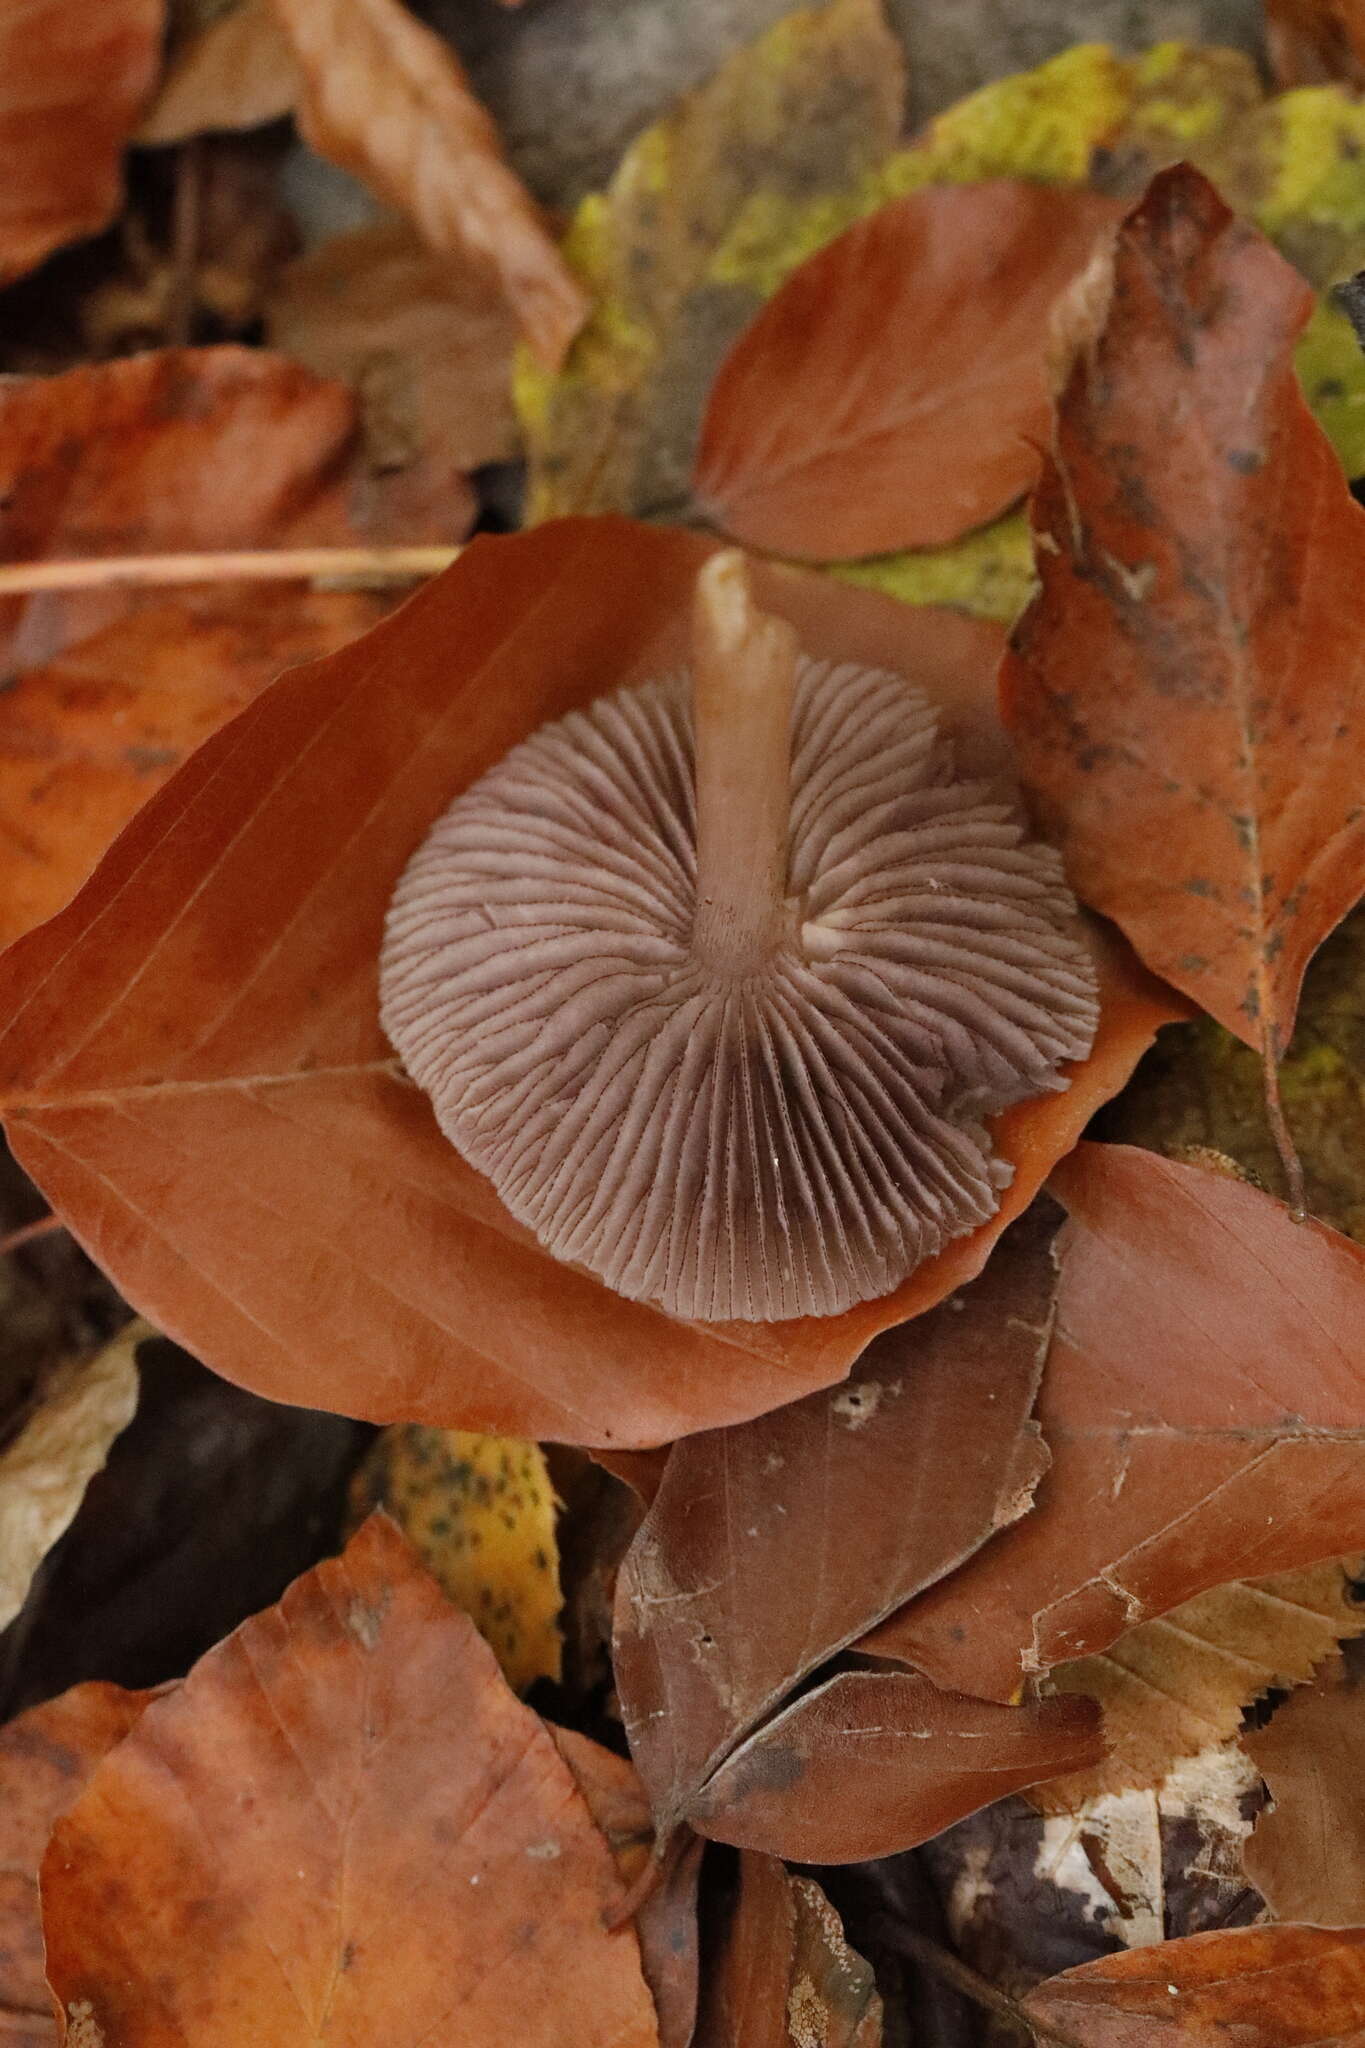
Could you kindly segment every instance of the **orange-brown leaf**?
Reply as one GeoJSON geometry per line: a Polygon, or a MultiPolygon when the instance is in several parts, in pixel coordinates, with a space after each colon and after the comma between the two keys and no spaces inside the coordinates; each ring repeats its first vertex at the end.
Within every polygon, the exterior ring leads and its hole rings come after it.
{"type": "Polygon", "coordinates": [[[739,1887],[720,1953],[712,1965],[696,2048],[824,2048],[881,2048],[882,2007],[870,1966],[847,1944],[839,1918],[820,1888],[809,1877],[793,1878],[778,1859],[748,1851],[739,1860],[739,1887]]]}
{"type": "Polygon", "coordinates": [[[1054,1337],[1044,1375],[1038,1415],[1054,1461],[1033,1512],[866,1640],[864,1647],[903,1658],[945,1684],[1003,1701],[1013,1696],[1022,1676],[1104,1649],[1133,1625],[1229,1580],[1264,1577],[1344,1553],[1365,1527],[1365,1427],[1362,1423],[1359,1348],[1365,1312],[1365,1250],[1317,1222],[1297,1223],[1282,1203],[1236,1179],[1130,1148],[1085,1143],[1056,1169],[1050,1185],[1067,1208],[1054,1337]]]}
{"type": "Polygon", "coordinates": [[[1058,295],[1084,267],[1100,235],[1121,216],[1119,203],[1088,191],[1001,180],[982,184],[930,186],[884,206],[811,257],[772,298],[730,350],[715,380],[704,417],[694,482],[696,500],[719,526],[752,546],[823,562],[946,543],[1001,512],[1035,480],[1050,407],[1046,362],[1050,316],[1058,295]]]}
{"type": "Polygon", "coordinates": [[[1355,1659],[1351,1669],[1336,1661],[1313,1685],[1290,1695],[1262,1728],[1246,1731],[1241,1742],[1266,1780],[1273,1804],[1259,1815],[1244,1852],[1244,1869],[1277,1917],[1329,1926],[1351,1926],[1365,1914],[1365,1685],[1355,1659]]]}
{"type": "Polygon", "coordinates": [[[1197,1935],[1104,1957],[1051,1978],[1024,1999],[1025,2013],[1082,2048],[1153,2048],[1168,2042],[1203,2048],[1226,2042],[1240,2048],[1357,2048],[1365,2034],[1365,1927],[1334,1931],[1294,1925],[1262,1925],[1197,1935]]]}
{"type": "Polygon", "coordinates": [[[11,0],[0,12],[0,159],[6,167],[0,197],[0,286],[36,267],[54,249],[99,231],[116,214],[121,198],[122,152],[155,81],[160,55],[164,0],[11,0]]]}
{"type": "Polygon", "coordinates": [[[823,1683],[769,1722],[715,1772],[694,1810],[694,1825],[710,1838],[804,1862],[841,1863],[893,1855],[930,1838],[981,1807],[1034,1783],[1098,1762],[1104,1749],[1095,1702],[1070,1695],[1006,1706],[940,1690],[919,1673],[845,1671],[823,1683]]]}
{"type": "Polygon", "coordinates": [[[82,1684],[26,1712],[0,1730],[0,2032],[9,2048],[51,2048],[58,2036],[46,1980],[38,1885],[39,1868],[55,1821],[78,1796],[97,1764],[132,1728],[151,1695],[97,1682],[82,1684]]]}
{"type": "Polygon", "coordinates": [[[70,2022],[124,2048],[230,2048],[251,2043],[407,2048],[437,2039],[512,2040],[531,2048],[657,2048],[658,2035],[633,1929],[606,1930],[621,1893],[613,1859],[547,1729],[509,1692],[470,1620],[448,1604],[389,1522],[373,1517],[339,1559],[325,1561],[201,1660],[183,1684],[151,1705],[57,1826],[41,1873],[48,1976],[70,2022]]]}
{"type": "Polygon", "coordinates": [[[297,68],[269,0],[238,0],[224,13],[216,14],[174,51],[169,68],[135,137],[141,145],[169,145],[206,132],[241,130],[273,121],[290,112],[300,87],[297,68]]]}
{"type": "Polygon", "coordinates": [[[503,159],[494,123],[472,93],[454,52],[397,0],[272,0],[304,77],[299,122],[314,148],[365,180],[409,217],[432,251],[456,261],[492,263],[531,343],[551,366],[557,365],[587,314],[586,301],[551,240],[528,193],[503,159]]]}
{"type": "Polygon", "coordinates": [[[1200,174],[1184,165],[1157,178],[1118,236],[1112,308],[1099,338],[1079,351],[1059,407],[1054,448],[1033,505],[1042,589],[1018,627],[1003,673],[1004,706],[1025,775],[1081,896],[1120,924],[1144,959],[1244,1041],[1277,1058],[1290,1038],[1305,964],[1365,885],[1365,715],[1365,512],[1353,502],[1332,447],[1309,413],[1293,369],[1293,345],[1314,303],[1307,285],[1251,227],[1235,219],[1200,174]]]}
{"type": "MultiPolygon", "coordinates": [[[[993,1242],[1178,1007],[1119,953],[1102,960],[1104,1017],[1095,1049],[1065,1091],[1013,1109],[998,1122],[999,1147],[1016,1172],[997,1217],[917,1270],[899,1291],[834,1318],[717,1328],[678,1322],[550,1259],[441,1135],[425,1098],[403,1079],[378,1023],[377,968],[383,914],[405,861],[450,798],[540,723],[616,685],[673,668],[684,651],[692,583],[709,545],[698,536],[607,519],[558,522],[511,539],[483,541],[360,642],[282,680],[196,753],[140,813],[65,914],[19,942],[0,967],[0,1095],[17,1153],[82,1242],[151,1320],[226,1375],[276,1398],[367,1416],[618,1446],[646,1445],[753,1416],[839,1379],[876,1332],[930,1307],[981,1270],[993,1242]]],[[[801,572],[765,572],[761,598],[791,618],[811,652],[904,670],[940,699],[973,772],[1004,751],[990,712],[995,632],[949,614],[917,610],[801,572]]]]}
{"type": "Polygon", "coordinates": [[[1278,83],[1285,88],[1339,80],[1358,92],[1365,84],[1365,0],[1266,0],[1266,37],[1272,70],[1278,83]]]}

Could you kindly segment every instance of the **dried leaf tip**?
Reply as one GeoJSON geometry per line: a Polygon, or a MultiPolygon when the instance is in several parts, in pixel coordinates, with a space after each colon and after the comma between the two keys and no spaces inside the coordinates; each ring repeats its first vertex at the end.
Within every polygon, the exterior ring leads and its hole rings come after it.
{"type": "Polygon", "coordinates": [[[790,626],[757,606],[743,559],[731,551],[707,565],[694,592],[693,672],[607,695],[534,733],[452,803],[407,867],[390,908],[381,967],[382,1021],[449,1138],[556,1257],[585,1266],[618,1292],[692,1318],[760,1320],[833,1313],[891,1290],[921,1261],[993,1214],[1007,1177],[980,1119],[1015,1101],[1066,1085],[1059,1068],[1088,1051],[1097,1016],[1094,973],[1055,852],[1026,842],[1021,818],[991,787],[955,781],[951,752],[924,693],[894,673],[802,657],[790,626]]]}

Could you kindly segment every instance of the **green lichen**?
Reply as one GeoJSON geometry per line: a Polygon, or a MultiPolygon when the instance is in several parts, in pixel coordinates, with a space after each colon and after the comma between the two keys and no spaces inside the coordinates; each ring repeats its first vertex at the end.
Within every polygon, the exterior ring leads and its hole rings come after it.
{"type": "Polygon", "coordinates": [[[1023,512],[1015,512],[974,531],[952,546],[913,551],[830,565],[829,573],[847,582],[882,592],[906,603],[948,605],[980,617],[1008,623],[1018,616],[1034,587],[1034,567],[1028,522],[1023,512]]]}

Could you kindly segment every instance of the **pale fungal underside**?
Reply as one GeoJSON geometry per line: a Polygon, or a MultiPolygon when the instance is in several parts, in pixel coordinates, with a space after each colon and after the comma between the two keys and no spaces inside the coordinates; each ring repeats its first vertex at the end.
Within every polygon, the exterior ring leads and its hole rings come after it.
{"type": "Polygon", "coordinates": [[[993,1157],[983,1117],[1064,1084],[1058,1068],[1088,1052],[1097,1020],[1094,972],[1055,851],[1027,840],[1018,812],[987,785],[954,782],[951,753],[925,695],[894,674],[801,659],[793,672],[785,906],[762,959],[727,963],[693,943],[698,890],[693,698],[685,676],[614,694],[537,731],[452,804],[410,862],[391,906],[382,965],[383,1025],[450,1139],[554,1256],[587,1267],[617,1292],[704,1321],[824,1316],[892,1290],[921,1261],[992,1215],[1011,1170],[993,1157]]]}

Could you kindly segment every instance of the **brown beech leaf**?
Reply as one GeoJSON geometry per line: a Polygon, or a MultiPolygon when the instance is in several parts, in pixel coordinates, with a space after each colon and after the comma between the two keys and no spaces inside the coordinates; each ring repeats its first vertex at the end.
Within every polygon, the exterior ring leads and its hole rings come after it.
{"type": "Polygon", "coordinates": [[[870,1965],[847,1944],[838,1914],[812,1879],[792,1877],[778,1858],[748,1851],[739,1860],[739,1886],[719,1957],[709,1976],[696,2048],[882,2048],[882,2006],[870,1965]]]}
{"type": "Polygon", "coordinates": [[[1265,1726],[1245,1733],[1241,1742],[1267,1783],[1273,1804],[1260,1815],[1243,1853],[1245,1871],[1278,1918],[1346,1928],[1360,1922],[1365,1891],[1365,1681],[1357,1659],[1349,1666],[1337,1660],[1314,1684],[1295,1693],[1279,1707],[1265,1726]]]}
{"type": "Polygon", "coordinates": [[[1104,1752],[1096,1704],[1072,1695],[1007,1706],[940,1690],[918,1672],[840,1672],[775,1716],[724,1762],[693,1806],[692,1824],[709,1838],[802,1861],[842,1864],[895,1854],[928,1839],[980,1807],[1041,1780],[1095,1763],[1104,1752]]]}
{"type": "Polygon", "coordinates": [[[587,301],[555,248],[528,193],[503,159],[494,123],[473,95],[453,50],[397,0],[271,0],[304,77],[299,122],[313,148],[373,186],[385,199],[406,213],[430,248],[444,257],[492,264],[531,344],[550,366],[557,366],[587,314],[587,301]]]}
{"type": "Polygon", "coordinates": [[[1123,214],[1120,202],[1083,190],[1000,180],[926,187],[882,207],[809,258],[766,305],[721,363],[704,416],[694,481],[696,501],[714,522],[752,547],[824,562],[946,543],[1001,512],[1035,481],[1050,414],[1047,359],[1050,317],[1058,295],[1084,267],[1100,237],[1123,214]]]}
{"type": "MultiPolygon", "coordinates": [[[[1058,1691],[1086,1694],[1101,1705],[1110,1754],[1095,1772],[1031,1789],[1030,1800],[1049,1813],[1073,1813],[1098,1796],[1161,1785],[1178,1761],[1234,1739],[1246,1707],[1267,1691],[1303,1685],[1344,1640],[1365,1632],[1365,1607],[1356,1596],[1357,1557],[1348,1565],[1336,1560],[1254,1582],[1236,1581],[1213,1588],[1123,1634],[1109,1650],[1056,1667],[1051,1680],[1058,1691]]],[[[1286,1918],[1316,1917],[1292,1912],[1286,1918]]]]}
{"type": "Polygon", "coordinates": [[[1266,0],[1266,37],[1272,70],[1280,87],[1289,88],[1339,80],[1357,92],[1365,85],[1365,0],[1266,0]]]}
{"type": "Polygon", "coordinates": [[[518,443],[509,390],[516,329],[491,272],[433,255],[405,222],[384,222],[333,237],[287,268],[267,309],[271,343],[321,376],[340,378],[358,392],[371,444],[440,448],[455,468],[465,471],[513,456],[518,443]]]}
{"type": "Polygon", "coordinates": [[[0,906],[0,947],[55,912],[84,881],[123,825],[188,754],[286,667],[317,658],[355,638],[389,609],[392,599],[373,592],[316,591],[297,585],[220,585],[146,598],[136,609],[19,677],[0,696],[0,841],[7,885],[0,906]]]}
{"type": "Polygon", "coordinates": [[[1358,800],[1365,746],[1365,511],[1354,503],[1331,445],[1310,414],[1294,373],[1293,346],[1315,303],[1305,281],[1187,165],[1159,175],[1118,236],[1111,311],[1100,335],[1079,350],[1059,406],[1054,447],[1033,505],[1042,589],[1017,627],[1002,675],[1003,703],[1025,776],[1080,895],[1119,923],[1146,962],[1273,1063],[1288,1045],[1306,961],[1361,893],[1365,870],[1365,808],[1358,800]]]}
{"type": "MultiPolygon", "coordinates": [[[[352,647],[286,677],[202,747],[145,806],[65,913],[17,943],[0,967],[0,1093],[17,1155],[128,1299],[215,1369],[273,1398],[369,1416],[630,1448],[749,1418],[840,1379],[873,1336],[966,1284],[1099,1104],[1121,1087],[1159,1025],[1182,1011],[1121,949],[1099,950],[1104,1014],[1095,1049],[1064,1091],[1008,1111],[995,1130],[1016,1175],[995,1219],[918,1269],[897,1292],[831,1319],[710,1327],[677,1322],[549,1259],[440,1134],[425,1097],[404,1081],[378,1023],[377,966],[383,915],[402,866],[448,800],[537,725],[621,683],[670,669],[683,654],[693,578],[709,547],[699,536],[608,519],[557,522],[513,538],[475,541],[454,566],[352,647]]],[[[912,609],[815,575],[769,569],[757,578],[762,601],[791,617],[810,652],[903,669],[941,701],[973,773],[1002,757],[989,712],[996,633],[945,612],[912,609]]]]}
{"type": "Polygon", "coordinates": [[[1230,1579],[1263,1577],[1343,1554],[1365,1528],[1365,1427],[1361,1414],[1359,1334],[1365,1311],[1365,1249],[1312,1220],[1297,1224],[1287,1208],[1250,1184],[1125,1146],[1084,1143],[1056,1168],[1050,1184],[1070,1215],[1058,1242],[1061,1264],[1055,1327],[1037,1412],[1053,1461],[1031,1514],[870,1636],[862,1647],[904,1659],[945,1684],[1001,1701],[1012,1697],[1022,1677],[1107,1648],[1128,1629],[1230,1579]]]}
{"type": "Polygon", "coordinates": [[[1148,2048],[1165,2041],[1204,2048],[1226,2043],[1241,2048],[1357,2048],[1365,2034],[1365,1927],[1334,1931],[1294,1925],[1263,1925],[1206,1933],[1102,1958],[1048,1980],[1023,2000],[1026,2015],[1082,2048],[1148,2048]]]}
{"type": "Polygon", "coordinates": [[[164,0],[102,0],[94,7],[85,0],[20,0],[0,10],[0,158],[6,167],[0,202],[0,286],[36,267],[52,250],[98,231],[114,216],[120,204],[122,153],[155,82],[160,58],[164,0]]]}
{"type": "MultiPolygon", "coordinates": [[[[362,460],[355,396],[342,385],[259,349],[169,349],[0,386],[0,559],[13,563],[61,558],[386,541],[460,540],[472,519],[473,495],[459,473],[372,475],[362,460]]],[[[0,600],[0,635],[7,674],[46,661],[59,648],[139,606],[130,592],[103,590],[0,600]]]]}
{"type": "Polygon", "coordinates": [[[183,1684],[153,1703],[58,1824],[41,1871],[48,1977],[72,2027],[125,2048],[228,2048],[240,2042],[416,2045],[442,2038],[513,2039],[531,2048],[653,2048],[659,2038],[632,1928],[606,1931],[621,1890],[611,1854],[549,1732],[510,1692],[469,1619],[448,1604],[390,1522],[373,1517],[339,1558],[322,1563],[200,1661],[183,1684]]]}
{"type": "Polygon", "coordinates": [[[1044,1200],[1004,1234],[982,1276],[963,1293],[877,1338],[838,1391],[817,1393],[742,1426],[696,1435],[673,1447],[658,1495],[625,1558],[618,1580],[614,1672],[632,1752],[653,1796],[662,1835],[679,1823],[725,1756],[811,1671],[911,1596],[951,1571],[1000,1528],[1026,1511],[1047,1456],[1030,1418],[1050,1332],[1056,1274],[1050,1243],[1061,1218],[1044,1200]],[[945,1469],[944,1444],[955,1446],[951,1467],[945,1469]]]}
{"type": "Polygon", "coordinates": [[[168,69],[135,137],[141,145],[171,145],[206,132],[246,129],[274,121],[292,110],[301,82],[294,57],[269,0],[238,0],[224,12],[210,17],[202,28],[174,49],[168,69]]]}
{"type": "Polygon", "coordinates": [[[132,1728],[151,1695],[97,1682],[80,1685],[18,1717],[0,1730],[0,2036],[9,2048],[51,2048],[58,2038],[46,1977],[38,1887],[39,1867],[56,1819],[78,1796],[96,1765],[132,1728]]]}

